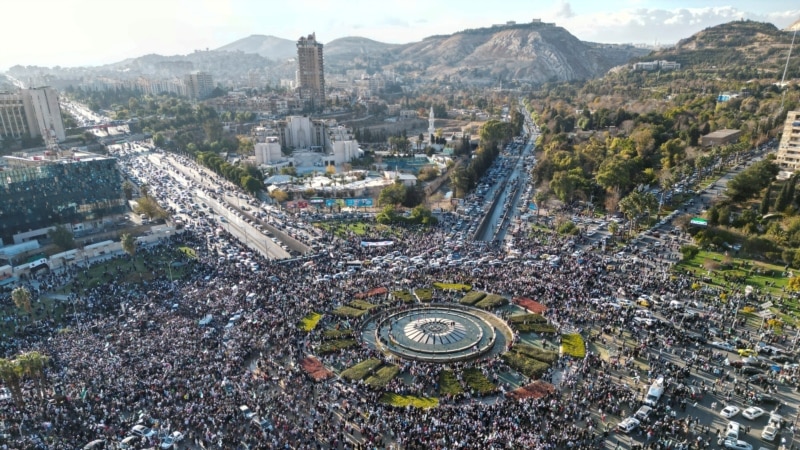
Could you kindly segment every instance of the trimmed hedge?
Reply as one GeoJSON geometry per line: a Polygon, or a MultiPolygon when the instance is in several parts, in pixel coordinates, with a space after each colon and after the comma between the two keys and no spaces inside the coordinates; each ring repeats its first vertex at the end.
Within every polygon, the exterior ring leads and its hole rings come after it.
{"type": "Polygon", "coordinates": [[[366,378],[365,383],[376,389],[382,389],[400,372],[400,368],[394,365],[385,365],[379,369],[372,375],[366,378]]]}
{"type": "Polygon", "coordinates": [[[490,394],[496,390],[497,386],[490,381],[479,369],[471,368],[463,371],[463,377],[466,384],[472,389],[482,395],[490,394]]]}
{"type": "Polygon", "coordinates": [[[559,355],[554,351],[549,351],[541,349],[540,348],[525,344],[514,344],[511,350],[515,352],[520,353],[528,357],[547,363],[551,363],[555,362],[559,355]]]}
{"type": "Polygon", "coordinates": [[[491,309],[500,306],[506,305],[509,303],[508,299],[496,294],[489,294],[474,305],[479,308],[486,309],[491,309]]]}
{"type": "Polygon", "coordinates": [[[318,350],[320,354],[325,354],[334,353],[357,345],[357,341],[353,339],[336,339],[338,340],[323,341],[320,345],[318,350]]]}
{"type": "Polygon", "coordinates": [[[557,329],[553,325],[545,323],[539,323],[517,324],[512,323],[511,325],[517,330],[522,333],[532,332],[539,334],[557,334],[557,329]]]}
{"type": "Polygon", "coordinates": [[[400,290],[402,291],[395,291],[391,293],[393,297],[402,301],[405,303],[414,303],[416,299],[414,297],[410,292],[405,290],[400,290]]]}
{"type": "Polygon", "coordinates": [[[466,294],[460,301],[461,304],[470,305],[470,306],[474,305],[480,301],[488,295],[484,292],[477,291],[473,291],[466,294]]]}
{"type": "Polygon", "coordinates": [[[539,379],[551,365],[530,357],[529,357],[522,353],[517,352],[511,351],[504,353],[501,357],[509,366],[532,379],[539,379]]]}
{"type": "Polygon", "coordinates": [[[577,358],[584,358],[586,355],[584,340],[580,334],[574,333],[562,335],[561,347],[564,354],[577,358]]]}
{"type": "Polygon", "coordinates": [[[368,311],[377,307],[378,306],[364,300],[356,299],[347,304],[349,305],[348,306],[358,309],[364,310],[368,311]]]}
{"type": "Polygon", "coordinates": [[[431,289],[427,288],[418,288],[420,289],[415,289],[415,291],[414,292],[421,302],[431,302],[433,297],[433,293],[431,289]]]}
{"type": "Polygon", "coordinates": [[[318,324],[322,317],[322,315],[316,312],[312,312],[303,317],[298,324],[298,328],[304,331],[309,332],[314,330],[318,324]]]}
{"type": "Polygon", "coordinates": [[[332,311],[334,315],[346,317],[357,318],[362,316],[368,312],[361,309],[354,308],[349,306],[341,306],[332,311]]]}
{"type": "Polygon", "coordinates": [[[341,377],[351,381],[360,380],[367,376],[375,369],[381,365],[381,361],[374,358],[370,358],[359,363],[341,372],[341,377]]]}
{"type": "Polygon", "coordinates": [[[455,396],[463,393],[463,389],[460,384],[455,375],[452,371],[442,370],[439,376],[439,391],[440,395],[448,395],[455,396]]]}
{"type": "Polygon", "coordinates": [[[472,290],[472,286],[464,284],[456,283],[452,283],[434,282],[433,285],[434,288],[442,290],[451,290],[455,291],[468,292],[472,290]]]}
{"type": "Polygon", "coordinates": [[[508,319],[511,324],[522,324],[526,322],[529,323],[546,323],[547,319],[540,314],[516,314],[518,315],[513,315],[508,319]]]}
{"type": "Polygon", "coordinates": [[[323,338],[330,339],[337,339],[350,337],[354,335],[354,331],[349,328],[345,328],[341,329],[328,329],[323,332],[323,338]]]}
{"type": "Polygon", "coordinates": [[[387,392],[382,395],[379,400],[380,402],[391,406],[403,408],[410,406],[412,407],[426,409],[438,406],[438,398],[420,397],[408,395],[405,396],[387,392]]]}

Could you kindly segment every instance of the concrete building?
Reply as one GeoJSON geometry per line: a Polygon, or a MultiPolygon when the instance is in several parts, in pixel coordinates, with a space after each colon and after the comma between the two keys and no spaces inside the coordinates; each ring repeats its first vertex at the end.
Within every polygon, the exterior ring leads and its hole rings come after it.
{"type": "Polygon", "coordinates": [[[44,137],[46,141],[51,138],[62,142],[66,137],[56,90],[49,87],[41,87],[42,88],[25,89],[15,93],[0,94],[0,136],[9,136],[18,139],[28,134],[32,137],[44,137]]]}
{"type": "Polygon", "coordinates": [[[114,216],[125,213],[128,209],[122,190],[122,179],[116,159],[85,152],[48,152],[22,153],[3,157],[6,163],[0,172],[0,237],[5,242],[20,242],[45,237],[52,226],[66,225],[76,232],[81,230],[102,227],[114,220],[114,216]]]}
{"type": "Polygon", "coordinates": [[[800,169],[800,111],[796,110],[787,113],[781,140],[778,148],[776,162],[780,167],[782,176],[790,175],[800,169]]]}
{"type": "Polygon", "coordinates": [[[302,37],[297,41],[298,65],[296,76],[297,80],[297,88],[302,99],[310,104],[309,106],[314,110],[320,110],[324,109],[326,96],[325,91],[323,44],[316,41],[315,33],[306,37],[302,37]]]}
{"type": "Polygon", "coordinates": [[[186,75],[185,81],[185,85],[187,96],[193,99],[204,99],[209,97],[214,89],[215,88],[212,75],[207,72],[196,71],[186,75]]]}
{"type": "Polygon", "coordinates": [[[742,130],[728,129],[721,130],[718,130],[701,137],[701,146],[704,147],[721,146],[736,143],[742,134],[742,130]]]}
{"type": "Polygon", "coordinates": [[[279,133],[280,142],[283,147],[290,149],[309,149],[321,151],[325,149],[326,145],[326,127],[324,121],[316,120],[312,120],[306,116],[289,116],[284,120],[278,121],[277,126],[279,133]]]}
{"type": "Polygon", "coordinates": [[[255,144],[255,155],[257,164],[268,165],[278,163],[282,158],[281,145],[277,137],[267,137],[266,142],[255,144]]]}

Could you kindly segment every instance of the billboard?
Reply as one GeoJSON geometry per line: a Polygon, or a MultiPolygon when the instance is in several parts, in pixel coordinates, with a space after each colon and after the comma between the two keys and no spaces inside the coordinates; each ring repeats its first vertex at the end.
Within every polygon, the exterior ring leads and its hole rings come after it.
{"type": "Polygon", "coordinates": [[[695,226],[706,227],[708,224],[707,220],[697,217],[691,219],[690,224],[695,226]]]}
{"type": "Polygon", "coordinates": [[[332,199],[325,199],[325,206],[332,207],[336,205],[339,200],[343,201],[345,207],[372,207],[374,203],[372,198],[354,198],[332,199]]]}

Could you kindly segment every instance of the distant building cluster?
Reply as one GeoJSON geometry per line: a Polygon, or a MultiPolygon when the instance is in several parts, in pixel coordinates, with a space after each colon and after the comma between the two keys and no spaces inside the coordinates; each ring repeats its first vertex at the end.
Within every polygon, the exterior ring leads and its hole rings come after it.
{"type": "Polygon", "coordinates": [[[134,79],[118,79],[106,77],[99,77],[78,84],[79,88],[86,91],[104,91],[125,89],[146,94],[156,95],[161,94],[174,94],[200,100],[208,98],[211,94],[215,87],[213,77],[210,73],[201,71],[194,71],[181,78],[174,77],[166,78],[155,78],[140,76],[134,79]]]}
{"type": "Polygon", "coordinates": [[[642,70],[640,71],[673,70],[681,70],[681,64],[677,62],[672,61],[660,60],[661,61],[639,62],[632,64],[632,70],[637,71],[642,70]]]}
{"type": "Polygon", "coordinates": [[[792,174],[800,169],[800,110],[788,111],[784,126],[782,137],[778,148],[776,161],[784,177],[792,174]]]}
{"type": "Polygon", "coordinates": [[[0,93],[0,138],[7,137],[18,139],[28,136],[33,137],[42,137],[46,140],[64,141],[66,137],[58,97],[58,93],[55,89],[47,87],[24,89],[14,93],[0,93]]]}

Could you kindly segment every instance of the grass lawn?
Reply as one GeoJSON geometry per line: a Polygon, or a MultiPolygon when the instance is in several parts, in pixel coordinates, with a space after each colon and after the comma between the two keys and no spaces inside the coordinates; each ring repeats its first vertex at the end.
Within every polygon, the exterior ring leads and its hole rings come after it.
{"type": "Polygon", "coordinates": [[[312,312],[303,317],[298,324],[298,328],[304,331],[309,332],[315,329],[322,317],[322,315],[316,312],[312,312]]]}
{"type": "Polygon", "coordinates": [[[345,317],[356,318],[360,317],[367,313],[368,311],[347,306],[341,306],[332,311],[332,314],[339,316],[345,317]]]}
{"type": "Polygon", "coordinates": [[[580,334],[574,333],[562,335],[562,342],[561,346],[564,354],[577,358],[583,358],[586,356],[586,352],[584,340],[580,334]]]}
{"type": "MultiPolygon", "coordinates": [[[[48,297],[40,297],[40,299],[31,301],[32,310],[30,320],[37,321],[49,317],[54,318],[55,322],[59,324],[65,320],[64,315],[68,313],[73,313],[72,308],[67,308],[66,302],[48,297]]],[[[18,325],[23,326],[30,323],[27,313],[16,307],[10,300],[9,303],[0,305],[0,316],[7,317],[18,316],[21,320],[18,325]]],[[[0,321],[0,337],[13,336],[15,327],[13,322],[0,321]]],[[[74,320],[72,323],[62,324],[67,327],[75,325],[74,320]]]]}
{"type": "Polygon", "coordinates": [[[399,373],[400,369],[394,365],[386,365],[381,367],[370,376],[366,378],[365,383],[376,389],[382,389],[399,373]]]}
{"type": "Polygon", "coordinates": [[[364,300],[361,300],[357,299],[352,301],[347,305],[354,308],[363,310],[368,311],[372,309],[377,307],[378,306],[364,300]]]}
{"type": "Polygon", "coordinates": [[[496,390],[497,386],[488,379],[479,369],[474,368],[464,369],[463,376],[464,380],[469,387],[478,393],[484,395],[494,392],[496,390]]]}
{"type": "Polygon", "coordinates": [[[431,289],[427,288],[420,288],[415,290],[414,292],[421,302],[431,302],[432,300],[433,293],[431,289]]]}
{"type": "Polygon", "coordinates": [[[353,339],[339,339],[333,340],[325,341],[321,343],[318,350],[320,354],[325,354],[334,353],[357,345],[357,341],[353,339]]]}
{"type": "Polygon", "coordinates": [[[404,408],[410,406],[416,408],[420,408],[424,409],[431,408],[438,406],[438,398],[420,397],[409,395],[401,395],[387,392],[382,395],[379,400],[380,402],[391,406],[404,408]]]}
{"type": "Polygon", "coordinates": [[[196,251],[193,249],[189,247],[185,246],[181,246],[179,247],[178,248],[178,252],[179,251],[189,258],[193,259],[197,259],[196,251]]]}
{"type": "Polygon", "coordinates": [[[487,293],[478,291],[473,291],[466,294],[460,301],[461,304],[470,305],[470,306],[474,305],[480,301],[487,296],[487,293]]]}
{"type": "Polygon", "coordinates": [[[509,301],[505,298],[499,295],[495,294],[489,294],[482,299],[473,305],[479,308],[486,309],[492,309],[501,306],[507,305],[509,301]]]}
{"type": "Polygon", "coordinates": [[[697,276],[704,277],[710,277],[712,286],[721,287],[727,285],[724,279],[724,275],[745,277],[741,287],[749,285],[772,294],[779,296],[783,293],[783,289],[790,278],[782,276],[783,266],[762,262],[737,258],[732,258],[733,267],[723,267],[722,261],[726,258],[723,253],[700,250],[695,257],[687,261],[682,261],[674,266],[676,270],[688,270],[697,276]],[[713,264],[717,266],[709,276],[706,264],[713,264]],[[747,268],[742,264],[747,263],[747,268]],[[767,286],[768,282],[772,286],[767,286]]]}
{"type": "Polygon", "coordinates": [[[350,381],[359,380],[364,378],[381,365],[381,361],[374,358],[370,358],[359,363],[341,372],[341,377],[350,381]]]}
{"type": "Polygon", "coordinates": [[[408,291],[404,290],[400,291],[393,291],[392,294],[393,297],[400,300],[404,303],[414,303],[415,299],[413,295],[408,291]]]}
{"type": "Polygon", "coordinates": [[[344,238],[348,237],[349,234],[354,234],[358,236],[366,235],[369,224],[362,222],[320,222],[315,224],[315,226],[330,232],[334,233],[337,237],[344,238]]]}
{"type": "Polygon", "coordinates": [[[512,348],[512,350],[519,353],[531,358],[547,363],[553,363],[558,357],[557,352],[544,350],[533,346],[524,344],[515,344],[512,348]]]}
{"type": "Polygon", "coordinates": [[[439,395],[447,395],[454,396],[463,393],[463,390],[455,375],[452,371],[446,370],[441,370],[439,377],[439,395]]]}
{"type": "Polygon", "coordinates": [[[349,337],[353,336],[353,330],[351,329],[341,328],[343,329],[326,329],[323,333],[323,337],[327,339],[337,339],[349,337]]]}
{"type": "Polygon", "coordinates": [[[533,379],[537,379],[542,376],[550,366],[549,364],[530,357],[523,353],[514,351],[512,346],[512,350],[504,353],[501,357],[509,366],[526,376],[533,379]]]}

